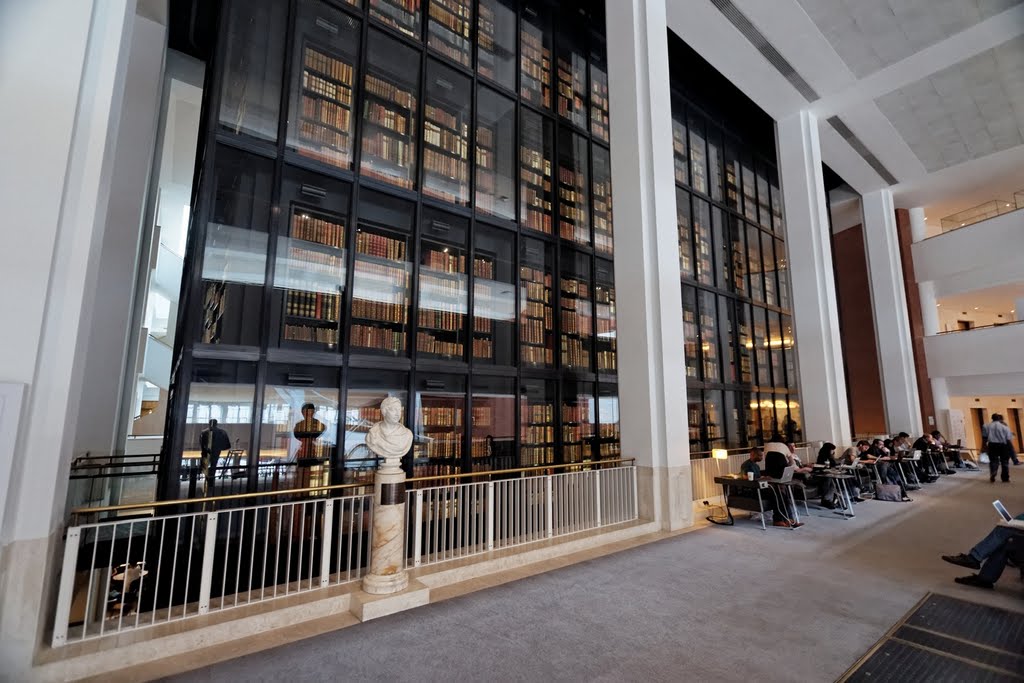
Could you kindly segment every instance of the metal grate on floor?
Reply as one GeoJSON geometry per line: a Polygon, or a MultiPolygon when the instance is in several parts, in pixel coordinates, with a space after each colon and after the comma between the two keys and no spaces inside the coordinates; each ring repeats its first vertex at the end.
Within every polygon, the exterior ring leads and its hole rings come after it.
{"type": "Polygon", "coordinates": [[[962,681],[999,683],[1024,680],[1024,614],[1013,612],[937,594],[928,594],[840,679],[838,683],[896,681],[901,683],[924,682],[943,682],[958,683],[962,681]]]}

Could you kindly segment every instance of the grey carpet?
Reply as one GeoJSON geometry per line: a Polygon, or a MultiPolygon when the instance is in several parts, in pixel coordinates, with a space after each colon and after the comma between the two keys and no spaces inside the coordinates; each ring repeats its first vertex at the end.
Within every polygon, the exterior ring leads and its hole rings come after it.
{"type": "Polygon", "coordinates": [[[767,530],[741,518],[735,527],[712,527],[227,662],[169,679],[175,681],[447,681],[455,679],[470,681],[834,681],[930,590],[1012,608],[1020,603],[1021,587],[1009,571],[995,592],[957,586],[951,580],[966,571],[940,561],[939,554],[965,551],[994,524],[993,492],[997,492],[1012,512],[1024,512],[1024,498],[1017,484],[990,485],[984,476],[960,473],[916,492],[914,504],[870,502],[857,505],[857,519],[846,521],[821,510],[799,531],[767,530]]]}

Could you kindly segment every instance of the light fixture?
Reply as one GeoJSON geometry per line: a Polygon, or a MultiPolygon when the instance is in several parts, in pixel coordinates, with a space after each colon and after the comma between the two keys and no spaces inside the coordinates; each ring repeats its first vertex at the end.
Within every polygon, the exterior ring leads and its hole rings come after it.
{"type": "Polygon", "coordinates": [[[979,307],[974,307],[974,310],[979,310],[979,307]]]}
{"type": "Polygon", "coordinates": [[[712,449],[712,458],[720,460],[728,459],[728,454],[726,449],[712,449]]]}

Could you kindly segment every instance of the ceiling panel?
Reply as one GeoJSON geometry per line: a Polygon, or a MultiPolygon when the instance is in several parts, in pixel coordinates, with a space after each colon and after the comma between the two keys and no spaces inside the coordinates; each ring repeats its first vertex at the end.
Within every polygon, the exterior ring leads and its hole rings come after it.
{"type": "Polygon", "coordinates": [[[877,104],[929,172],[934,171],[1024,144],[1024,35],[878,98],[877,104]]]}
{"type": "Polygon", "coordinates": [[[860,78],[864,77],[962,31],[1013,6],[1021,4],[1024,0],[797,0],[805,11],[850,69],[860,78]]]}

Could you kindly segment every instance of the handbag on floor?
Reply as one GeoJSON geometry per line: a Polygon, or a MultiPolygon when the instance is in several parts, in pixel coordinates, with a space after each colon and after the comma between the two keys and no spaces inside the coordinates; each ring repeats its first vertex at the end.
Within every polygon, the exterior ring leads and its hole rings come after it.
{"type": "Polygon", "coordinates": [[[902,495],[899,485],[891,484],[876,483],[874,499],[876,500],[892,502],[902,502],[902,495]]]}

